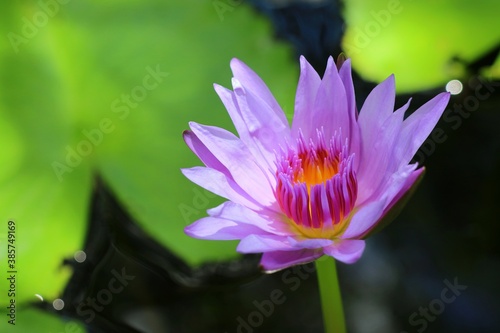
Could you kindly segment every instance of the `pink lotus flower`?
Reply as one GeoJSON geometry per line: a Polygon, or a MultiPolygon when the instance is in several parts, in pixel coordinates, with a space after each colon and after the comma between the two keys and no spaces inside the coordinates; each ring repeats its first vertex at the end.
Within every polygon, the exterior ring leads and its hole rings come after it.
{"type": "Polygon", "coordinates": [[[293,121],[291,128],[284,113],[263,81],[248,66],[236,59],[231,60],[233,91],[215,84],[215,89],[227,109],[239,136],[220,128],[190,122],[191,130],[184,133],[185,142],[206,166],[181,170],[191,181],[228,200],[220,206],[208,210],[208,215],[185,228],[185,232],[192,237],[216,240],[241,240],[236,250],[243,253],[263,253],[261,264],[266,271],[273,271],[308,262],[327,254],[344,263],[352,263],[359,259],[365,247],[364,239],[398,210],[409,194],[425,169],[409,162],[436,124],[449,100],[449,93],[440,93],[404,120],[410,102],[394,112],[395,92],[394,76],[390,76],[369,94],[358,116],[349,59],[337,67],[330,56],[323,80],[305,59],[300,57],[301,72],[296,95],[293,121]]]}

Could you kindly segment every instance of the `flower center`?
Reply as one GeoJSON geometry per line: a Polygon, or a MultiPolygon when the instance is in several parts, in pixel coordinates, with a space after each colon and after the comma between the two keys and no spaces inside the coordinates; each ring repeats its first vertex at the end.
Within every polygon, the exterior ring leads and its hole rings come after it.
{"type": "Polygon", "coordinates": [[[354,154],[348,155],[347,150],[347,143],[342,144],[341,135],[336,132],[327,145],[322,131],[318,130],[315,142],[311,139],[308,145],[300,132],[295,147],[289,147],[281,152],[277,159],[277,168],[276,175],[277,179],[276,198],[283,212],[290,220],[292,226],[299,233],[308,238],[335,238],[345,230],[351,217],[357,196],[357,182],[353,167],[354,154]]]}

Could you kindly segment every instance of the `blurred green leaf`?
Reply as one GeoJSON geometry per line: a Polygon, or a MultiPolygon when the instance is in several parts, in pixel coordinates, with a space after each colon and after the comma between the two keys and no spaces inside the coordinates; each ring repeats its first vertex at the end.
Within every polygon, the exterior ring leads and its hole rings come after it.
{"type": "Polygon", "coordinates": [[[449,80],[458,78],[464,75],[464,66],[451,62],[451,58],[456,57],[465,62],[471,62],[497,45],[500,40],[500,31],[498,27],[498,13],[500,9],[500,2],[493,0],[477,2],[465,0],[444,0],[440,1],[426,0],[419,1],[403,0],[345,0],[345,13],[347,30],[343,40],[343,46],[348,56],[352,57],[353,66],[364,78],[379,82],[395,72],[397,80],[397,88],[400,92],[431,88],[440,85],[444,86],[449,80]]]}
{"type": "MultiPolygon", "coordinates": [[[[17,234],[19,282],[17,301],[32,300],[36,293],[53,300],[61,290],[70,272],[59,268],[63,259],[71,257],[83,244],[93,172],[101,173],[143,228],[159,241],[192,264],[235,256],[235,243],[203,241],[189,238],[182,232],[185,226],[206,214],[206,210],[222,201],[183,178],[180,169],[202,164],[185,145],[181,134],[191,120],[232,129],[228,115],[212,88],[214,82],[230,87],[229,61],[233,57],[239,57],[257,71],[269,85],[287,111],[292,114],[297,72],[289,48],[275,41],[268,23],[244,5],[233,5],[224,12],[217,11],[211,1],[145,1],[114,1],[104,4],[97,1],[75,1],[45,9],[35,2],[19,2],[0,5],[7,20],[0,24],[1,34],[11,37],[0,40],[0,138],[9,143],[0,152],[0,208],[4,235],[8,219],[15,219],[18,226],[17,234]],[[51,12],[44,23],[42,14],[51,12]],[[22,37],[21,42],[9,32],[22,37]]],[[[6,261],[3,239],[0,262],[6,261]]],[[[0,284],[2,291],[6,288],[6,281],[0,284]]]]}

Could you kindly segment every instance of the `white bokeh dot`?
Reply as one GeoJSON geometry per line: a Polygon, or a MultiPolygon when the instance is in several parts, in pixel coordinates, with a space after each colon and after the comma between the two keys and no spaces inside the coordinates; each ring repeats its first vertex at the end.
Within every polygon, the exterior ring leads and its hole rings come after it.
{"type": "Polygon", "coordinates": [[[455,79],[450,81],[446,84],[446,91],[450,92],[452,95],[456,95],[462,92],[463,88],[463,84],[459,80],[455,79]]]}
{"type": "Polygon", "coordinates": [[[85,261],[86,259],[86,253],[83,251],[76,251],[74,255],[74,259],[79,263],[81,263],[85,261]]]}
{"type": "Polygon", "coordinates": [[[60,299],[55,299],[52,304],[53,304],[54,309],[57,310],[62,310],[64,307],[64,301],[60,299]]]}

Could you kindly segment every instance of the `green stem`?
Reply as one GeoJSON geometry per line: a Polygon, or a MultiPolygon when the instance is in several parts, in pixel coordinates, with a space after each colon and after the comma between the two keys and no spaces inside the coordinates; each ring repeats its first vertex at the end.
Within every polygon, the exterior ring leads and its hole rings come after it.
{"type": "Polygon", "coordinates": [[[316,265],[320,292],[324,323],[325,333],[345,333],[346,331],[341,295],[337,276],[335,260],[329,256],[325,256],[316,261],[316,265]]]}

